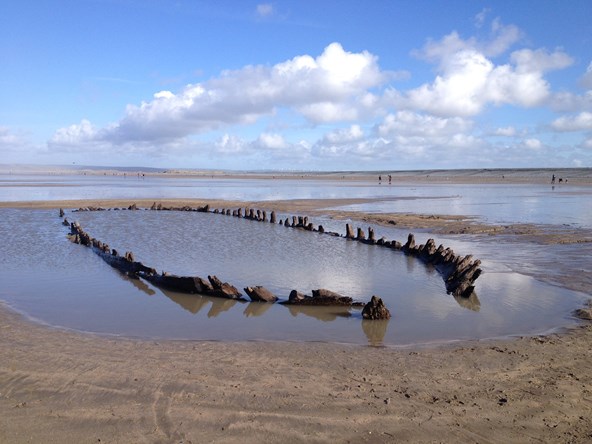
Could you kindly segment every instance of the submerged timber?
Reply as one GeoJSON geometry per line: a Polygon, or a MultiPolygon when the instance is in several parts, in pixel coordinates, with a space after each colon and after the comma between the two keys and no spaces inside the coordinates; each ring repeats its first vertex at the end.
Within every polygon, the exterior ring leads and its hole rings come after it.
{"type": "MultiPolygon", "coordinates": [[[[364,230],[358,227],[355,237],[352,226],[346,223],[345,239],[400,251],[436,268],[444,280],[447,292],[457,298],[476,298],[474,282],[482,272],[480,260],[473,260],[472,255],[462,256],[455,254],[453,250],[442,245],[437,246],[433,239],[429,239],[425,245],[416,245],[414,235],[410,233],[405,244],[395,240],[389,241],[383,237],[377,240],[373,229],[369,226],[367,238],[364,230]]],[[[99,240],[92,238],[76,221],[70,225],[70,235],[73,242],[89,247],[114,268],[131,277],[144,279],[159,287],[179,292],[231,299],[242,301],[246,300],[238,289],[230,283],[222,282],[218,277],[209,275],[206,279],[196,276],[178,276],[165,272],[159,273],[153,268],[136,261],[132,252],[127,252],[121,257],[118,252],[99,240]]],[[[155,202],[148,211],[190,211],[235,217],[259,222],[278,223],[288,228],[294,228],[326,235],[342,237],[339,233],[325,231],[322,225],[316,227],[307,216],[293,216],[278,220],[275,211],[270,212],[269,219],[266,211],[250,208],[227,209],[212,209],[208,206],[194,208],[189,206],[177,207],[166,207],[155,202]]],[[[319,289],[312,292],[312,296],[304,295],[296,290],[291,291],[289,299],[280,302],[285,305],[334,305],[352,307],[365,307],[364,319],[387,319],[391,316],[380,298],[373,296],[371,301],[366,304],[325,289],[319,289]]],[[[245,287],[245,292],[252,301],[272,303],[278,301],[278,297],[261,285],[245,287]]],[[[110,211],[100,207],[82,207],[73,211],[110,211]]],[[[141,209],[135,203],[126,207],[114,210],[137,211],[141,209]]],[[[60,209],[60,218],[65,216],[64,210],[60,209]]],[[[65,218],[64,225],[69,225],[65,218]]]]}

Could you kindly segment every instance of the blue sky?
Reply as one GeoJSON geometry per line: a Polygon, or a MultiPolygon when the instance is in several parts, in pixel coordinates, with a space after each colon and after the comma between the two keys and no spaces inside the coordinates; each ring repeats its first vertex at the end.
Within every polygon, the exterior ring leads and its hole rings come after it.
{"type": "Polygon", "coordinates": [[[31,1],[1,3],[0,19],[0,163],[72,164],[177,168],[348,170],[523,167],[592,167],[592,1],[563,2],[539,0],[514,2],[458,1],[220,1],[111,0],[31,1]]]}

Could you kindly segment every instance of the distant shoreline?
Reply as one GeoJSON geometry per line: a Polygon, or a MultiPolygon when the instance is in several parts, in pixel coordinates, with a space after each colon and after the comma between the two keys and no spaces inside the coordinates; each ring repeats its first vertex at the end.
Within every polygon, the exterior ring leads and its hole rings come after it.
{"type": "Polygon", "coordinates": [[[393,183],[452,183],[467,184],[490,183],[518,183],[551,184],[551,177],[556,176],[556,185],[566,184],[581,185],[592,185],[592,168],[527,168],[511,169],[507,168],[483,169],[456,169],[400,171],[394,170],[370,171],[240,171],[181,169],[165,169],[130,167],[43,166],[31,165],[0,165],[0,182],[7,177],[21,175],[44,176],[87,176],[152,177],[178,179],[182,178],[201,179],[302,180],[336,180],[378,183],[379,176],[382,184],[389,184],[389,174],[393,183]]]}

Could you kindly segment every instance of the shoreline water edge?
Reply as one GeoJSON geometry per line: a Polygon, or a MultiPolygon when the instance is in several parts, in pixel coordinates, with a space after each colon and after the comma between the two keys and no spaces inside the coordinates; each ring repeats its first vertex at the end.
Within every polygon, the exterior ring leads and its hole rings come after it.
{"type": "MultiPolygon", "coordinates": [[[[544,336],[484,340],[406,348],[369,347],[326,343],[270,342],[162,341],[100,336],[53,328],[34,323],[0,302],[0,442],[342,442],[453,442],[589,442],[592,438],[592,326],[587,320],[562,331],[544,336]]],[[[290,211],[388,225],[395,221],[398,226],[433,233],[461,233],[475,237],[501,238],[541,245],[588,245],[592,240],[591,230],[566,227],[549,231],[541,226],[524,224],[494,225],[444,215],[380,214],[335,210],[336,202],[323,199],[251,202],[198,199],[147,199],[134,202],[150,206],[154,201],[177,205],[205,205],[227,208],[247,205],[272,211],[290,211]]],[[[96,200],[71,201],[1,202],[0,207],[25,208],[73,208],[93,206],[115,207],[130,204],[130,199],[96,200]]],[[[590,277],[577,268],[564,266],[553,277],[553,283],[590,294],[590,277]]],[[[362,201],[341,199],[340,206],[362,201]]]]}

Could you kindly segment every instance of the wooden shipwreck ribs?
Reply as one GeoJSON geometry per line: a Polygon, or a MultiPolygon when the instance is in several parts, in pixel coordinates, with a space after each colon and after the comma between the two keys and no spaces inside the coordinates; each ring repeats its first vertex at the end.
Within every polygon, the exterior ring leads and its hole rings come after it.
{"type": "MultiPolygon", "coordinates": [[[[471,255],[464,256],[456,255],[453,250],[442,245],[437,246],[434,240],[430,239],[424,244],[416,245],[414,235],[410,233],[405,245],[395,240],[389,241],[383,237],[377,240],[373,228],[369,226],[367,238],[362,228],[357,228],[356,235],[351,224],[346,224],[345,239],[398,250],[434,267],[444,279],[447,293],[457,297],[468,298],[474,294],[474,283],[481,273],[481,260],[473,260],[471,255]]],[[[215,276],[209,276],[205,279],[200,277],[175,276],[166,272],[159,273],[154,269],[134,260],[133,253],[127,252],[123,256],[103,242],[93,238],[76,222],[69,224],[65,218],[62,224],[70,226],[70,237],[73,242],[89,247],[115,269],[131,277],[144,279],[156,286],[180,292],[239,300],[246,300],[238,289],[229,283],[223,282],[215,276]]],[[[277,223],[289,228],[295,228],[327,235],[342,237],[339,233],[325,231],[322,225],[316,227],[304,216],[291,216],[277,222],[277,214],[273,210],[267,219],[267,212],[250,208],[226,209],[210,209],[210,205],[194,208],[188,206],[178,207],[166,207],[155,202],[148,210],[153,211],[190,211],[223,215],[261,222],[277,223]]],[[[284,305],[300,305],[364,307],[361,315],[366,319],[390,319],[390,313],[380,298],[375,296],[366,304],[325,289],[313,290],[311,296],[292,290],[288,299],[280,302],[284,305]]],[[[273,303],[278,300],[277,296],[262,286],[254,286],[243,289],[252,301],[273,303]]],[[[99,207],[84,207],[73,211],[107,211],[99,207]]],[[[125,208],[113,210],[139,210],[135,203],[125,208]]],[[[64,217],[64,211],[60,208],[60,217],[64,217]]]]}

